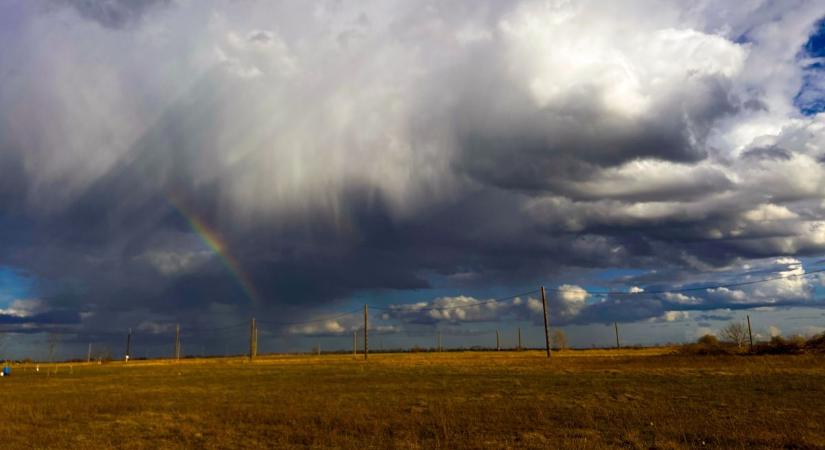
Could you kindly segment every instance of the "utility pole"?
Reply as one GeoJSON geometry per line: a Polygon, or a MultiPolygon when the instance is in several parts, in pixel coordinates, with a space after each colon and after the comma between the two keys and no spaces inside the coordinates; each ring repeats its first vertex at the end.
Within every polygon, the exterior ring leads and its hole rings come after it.
{"type": "Polygon", "coordinates": [[[618,322],[614,321],[614,326],[616,341],[616,348],[618,349],[622,348],[620,346],[620,342],[618,328],[617,323],[618,322]]]}
{"type": "Polygon", "coordinates": [[[127,339],[126,347],[125,360],[128,364],[128,362],[130,358],[131,350],[132,330],[133,329],[129,328],[127,339]]]}
{"type": "Polygon", "coordinates": [[[746,315],[748,328],[749,338],[749,352],[753,354],[753,339],[751,325],[750,319],[749,315],[746,315]]]}
{"type": "Polygon", "coordinates": [[[498,329],[496,329],[496,351],[500,351],[501,350],[500,343],[500,330],[498,329]]]}
{"type": "Polygon", "coordinates": [[[522,340],[521,329],[519,326],[518,331],[518,343],[517,350],[520,351],[522,350],[522,340]]]}
{"type": "Polygon", "coordinates": [[[180,326],[178,323],[176,326],[175,347],[174,346],[176,362],[177,361],[179,361],[180,357],[180,326]]]}
{"type": "Polygon", "coordinates": [[[256,319],[253,317],[250,324],[250,331],[249,354],[249,359],[252,360],[256,356],[257,352],[257,336],[256,319]]]}
{"type": "Polygon", "coordinates": [[[547,359],[551,359],[551,347],[549,331],[548,318],[548,310],[545,290],[544,286],[541,286],[541,293],[543,309],[545,338],[547,359]]]}
{"type": "Polygon", "coordinates": [[[368,353],[369,349],[368,344],[368,306],[366,303],[364,306],[364,359],[367,360],[368,358],[368,353]]]}
{"type": "Polygon", "coordinates": [[[87,363],[89,363],[91,360],[91,355],[92,345],[90,342],[88,345],[87,359],[87,363]]]}

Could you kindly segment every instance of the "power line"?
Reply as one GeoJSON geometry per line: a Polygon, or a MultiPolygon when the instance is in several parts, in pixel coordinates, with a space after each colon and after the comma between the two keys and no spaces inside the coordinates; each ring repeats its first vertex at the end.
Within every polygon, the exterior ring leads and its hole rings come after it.
{"type": "MultiPolygon", "coordinates": [[[[731,288],[759,284],[778,280],[809,277],[816,274],[825,273],[825,268],[812,270],[801,274],[790,274],[736,282],[711,284],[673,289],[659,289],[634,292],[608,290],[604,291],[587,290],[583,288],[559,287],[546,289],[555,292],[568,292],[581,289],[592,295],[636,296],[703,291],[712,289],[731,288]]],[[[440,306],[435,305],[416,308],[416,304],[404,304],[385,306],[379,306],[369,305],[371,309],[382,311],[403,312],[444,311],[470,308],[504,301],[531,294],[537,293],[538,289],[503,297],[465,304],[440,306]]],[[[69,329],[61,328],[52,329],[44,328],[38,331],[24,330],[6,330],[3,332],[50,333],[60,335],[81,335],[87,337],[105,337],[116,338],[124,336],[125,331],[69,329]]],[[[353,315],[360,312],[361,308],[325,317],[301,321],[277,321],[257,320],[262,324],[277,326],[288,326],[312,324],[334,320],[353,315]]],[[[183,324],[181,331],[190,336],[199,334],[222,333],[248,326],[247,321],[234,324],[211,328],[189,328],[183,324]]],[[[145,333],[150,336],[159,336],[166,333],[145,333]]]]}
{"type": "Polygon", "coordinates": [[[379,307],[370,305],[370,308],[372,308],[384,311],[404,311],[405,307],[413,306],[406,309],[414,312],[436,310],[448,310],[465,308],[503,301],[538,292],[539,292],[539,289],[534,290],[517,294],[506,297],[499,298],[476,302],[471,304],[460,305],[442,306],[444,307],[435,306],[423,308],[414,308],[414,304],[408,304],[398,305],[398,307],[379,307]]]}
{"type": "MultiPolygon", "coordinates": [[[[181,325],[182,332],[191,333],[208,333],[212,332],[223,331],[248,326],[248,322],[241,322],[232,325],[214,328],[189,328],[184,325],[181,325]]],[[[171,333],[171,330],[168,332],[171,333]]]]}
{"type": "MultiPolygon", "coordinates": [[[[633,296],[688,292],[703,291],[703,290],[738,287],[763,283],[779,280],[806,277],[820,273],[825,273],[825,268],[809,271],[803,274],[792,274],[745,281],[727,283],[711,284],[681,288],[648,290],[635,292],[619,291],[593,291],[582,288],[560,287],[549,289],[547,291],[560,292],[568,292],[581,289],[592,295],[600,295],[633,296]]],[[[387,307],[371,306],[369,307],[385,311],[414,311],[447,310],[468,308],[486,304],[498,302],[538,292],[538,290],[530,291],[506,297],[477,302],[469,304],[445,306],[441,307],[435,306],[420,308],[415,308],[413,304],[405,304],[387,307]]]]}
{"type": "Polygon", "coordinates": [[[323,322],[340,318],[352,315],[360,311],[360,308],[352,311],[342,313],[332,316],[324,318],[320,318],[311,320],[290,322],[280,321],[273,321],[257,320],[257,322],[270,325],[284,326],[295,325],[300,325],[316,323],[323,322]]]}

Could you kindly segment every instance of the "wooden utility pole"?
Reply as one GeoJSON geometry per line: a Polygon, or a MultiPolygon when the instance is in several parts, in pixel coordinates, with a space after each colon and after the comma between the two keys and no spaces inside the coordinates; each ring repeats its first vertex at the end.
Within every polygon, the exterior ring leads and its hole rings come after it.
{"type": "Polygon", "coordinates": [[[496,351],[500,351],[501,350],[500,343],[500,331],[498,328],[496,331],[496,351]]]}
{"type": "Polygon", "coordinates": [[[520,351],[522,350],[522,340],[521,329],[519,326],[518,331],[518,343],[517,350],[520,351]]]}
{"type": "Polygon", "coordinates": [[[541,286],[541,293],[543,309],[544,327],[547,359],[551,359],[551,347],[549,331],[548,318],[548,310],[545,290],[544,286],[541,286]]]}
{"type": "Polygon", "coordinates": [[[750,319],[749,315],[746,315],[748,328],[749,338],[749,352],[753,353],[753,339],[751,325],[750,319]]]}
{"type": "Polygon", "coordinates": [[[132,330],[133,329],[129,328],[127,339],[126,347],[125,360],[127,362],[129,361],[131,353],[131,348],[132,330]]]}
{"type": "Polygon", "coordinates": [[[620,342],[618,328],[617,323],[618,322],[614,321],[614,326],[616,342],[616,348],[618,349],[622,348],[620,346],[620,342]]]}
{"type": "Polygon", "coordinates": [[[88,345],[87,359],[87,363],[89,363],[91,360],[91,355],[92,345],[90,342],[88,345]]]}
{"type": "Polygon", "coordinates": [[[250,328],[249,355],[249,359],[252,360],[257,354],[257,335],[256,320],[254,317],[251,319],[250,328]]]}
{"type": "Polygon", "coordinates": [[[175,355],[176,361],[179,361],[180,357],[180,326],[178,323],[176,326],[175,347],[174,345],[175,355]]]}
{"type": "Polygon", "coordinates": [[[368,306],[366,303],[364,306],[364,359],[367,360],[368,358],[368,353],[369,349],[368,344],[368,306]]]}

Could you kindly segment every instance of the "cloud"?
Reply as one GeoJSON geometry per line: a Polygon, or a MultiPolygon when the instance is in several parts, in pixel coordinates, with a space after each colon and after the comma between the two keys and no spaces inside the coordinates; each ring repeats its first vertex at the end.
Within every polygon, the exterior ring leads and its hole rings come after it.
{"type": "Polygon", "coordinates": [[[12,325],[17,326],[10,329],[7,326],[7,331],[34,332],[39,331],[44,327],[50,327],[56,325],[75,325],[80,323],[81,319],[81,314],[77,311],[70,308],[52,308],[47,303],[40,299],[16,299],[6,308],[0,308],[0,324],[5,325],[12,325]]]}
{"type": "Polygon", "coordinates": [[[555,305],[551,302],[552,306],[556,306],[558,311],[563,317],[574,316],[578,314],[585,306],[589,295],[587,291],[579,286],[563,284],[559,287],[554,297],[556,300],[555,305]]]}
{"type": "MultiPolygon", "coordinates": [[[[628,2],[620,7],[586,2],[431,2],[412,8],[400,1],[383,4],[276,4],[261,2],[49,1],[45,9],[17,0],[7,2],[14,23],[0,30],[0,264],[32,273],[38,297],[50,311],[89,314],[88,327],[133,327],[140,312],[164,324],[182,316],[229,323],[254,311],[276,315],[335,305],[360,294],[440,288],[485,289],[553,281],[566,289],[551,296],[551,319],[564,324],[654,319],[685,311],[810,303],[815,289],[808,279],[788,278],[746,287],[654,295],[661,288],[693,285],[747,263],[784,274],[802,274],[801,259],[825,251],[825,127],[822,116],[801,113],[793,98],[805,84],[807,105],[821,80],[805,75],[811,60],[800,53],[821,12],[815,3],[801,1],[788,8],[758,1],[746,8],[736,5],[628,2]],[[606,267],[644,273],[616,284],[638,295],[595,296],[592,292],[606,267]]],[[[482,304],[479,297],[448,297],[392,310],[395,321],[425,324],[536,318],[538,299],[482,304]]],[[[351,324],[333,322],[297,331],[305,334],[344,332],[351,324]]],[[[755,269],[742,276],[748,281],[764,274],[755,269]]]]}
{"type": "MultiPolygon", "coordinates": [[[[497,86],[488,96],[478,97],[474,90],[460,105],[458,126],[462,153],[461,167],[477,180],[504,188],[564,192],[570,183],[591,179],[598,194],[601,169],[641,160],[693,163],[707,158],[704,142],[714,122],[737,110],[731,81],[743,68],[747,50],[720,37],[691,30],[681,30],[635,22],[636,27],[625,28],[622,18],[580,7],[552,8],[537,2],[525,2],[499,23],[500,45],[491,49],[495,58],[500,51],[502,62],[493,66],[509,68],[505,73],[474,72],[465,83],[497,86]],[[682,56],[670,64],[659,63],[675,53],[682,56]],[[582,27],[598,27],[599,33],[580,33],[582,27]],[[480,107],[479,100],[492,107],[480,107]]],[[[725,186],[724,174],[707,174],[710,184],[725,186]]],[[[645,188],[639,185],[624,188],[644,192],[645,188]]]]}
{"type": "Polygon", "coordinates": [[[309,335],[331,335],[342,334],[349,330],[336,320],[327,320],[318,323],[299,325],[289,327],[288,334],[309,335]]]}
{"type": "Polygon", "coordinates": [[[72,7],[84,18],[98,23],[107,28],[117,29],[132,25],[142,19],[150,10],[171,4],[171,0],[49,0],[52,4],[72,7]]]}
{"type": "Polygon", "coordinates": [[[45,312],[47,308],[43,301],[39,299],[18,299],[11,302],[11,304],[6,308],[0,310],[0,315],[12,316],[14,317],[25,318],[33,316],[39,313],[45,312]]]}
{"type": "Polygon", "coordinates": [[[230,72],[241,78],[267,77],[271,79],[286,78],[296,75],[298,68],[286,45],[280,37],[272,31],[262,30],[252,30],[244,36],[240,36],[235,32],[229,32],[225,37],[223,45],[216,50],[220,61],[227,67],[230,72]]]}
{"type": "Polygon", "coordinates": [[[745,292],[741,290],[733,290],[723,287],[718,288],[707,289],[708,294],[713,297],[717,297],[727,302],[744,302],[748,300],[747,296],[745,292]]]}
{"type": "Polygon", "coordinates": [[[526,304],[520,299],[516,299],[510,302],[489,300],[480,300],[472,297],[462,296],[455,297],[441,297],[429,302],[421,302],[412,304],[390,305],[385,313],[381,316],[384,320],[395,319],[410,323],[429,324],[441,322],[473,322],[496,321],[500,318],[509,314],[514,306],[522,306],[526,304]]]}
{"type": "Polygon", "coordinates": [[[684,321],[690,319],[690,313],[687,311],[666,311],[661,317],[657,319],[658,321],[671,322],[684,321]]]}
{"type": "MultiPolygon", "coordinates": [[[[334,319],[318,319],[305,323],[287,326],[283,331],[284,335],[293,336],[348,336],[354,332],[363,333],[363,323],[358,315],[350,315],[352,316],[334,319]]],[[[399,325],[390,323],[376,323],[370,324],[369,333],[375,335],[392,334],[397,333],[403,329],[399,325]]],[[[361,339],[360,334],[358,339],[361,339]]]]}
{"type": "Polygon", "coordinates": [[[142,332],[146,332],[150,334],[163,334],[172,332],[176,329],[176,324],[170,323],[160,323],[153,321],[144,321],[139,324],[136,329],[142,332]]]}
{"type": "MultiPolygon", "coordinates": [[[[383,320],[396,320],[405,323],[432,325],[440,323],[456,324],[478,322],[495,322],[516,319],[542,321],[544,308],[540,299],[530,296],[503,300],[481,299],[465,296],[435,298],[432,302],[421,302],[410,304],[401,304],[389,305],[384,313],[379,317],[383,320]]],[[[576,316],[586,307],[586,301],[590,296],[586,290],[577,285],[563,285],[548,293],[548,306],[550,318],[557,322],[574,321],[576,316]]]]}
{"type": "Polygon", "coordinates": [[[150,250],[136,258],[145,261],[163,275],[172,276],[191,271],[211,257],[210,253],[204,252],[191,252],[187,251],[176,253],[176,252],[161,250],[150,250]]]}

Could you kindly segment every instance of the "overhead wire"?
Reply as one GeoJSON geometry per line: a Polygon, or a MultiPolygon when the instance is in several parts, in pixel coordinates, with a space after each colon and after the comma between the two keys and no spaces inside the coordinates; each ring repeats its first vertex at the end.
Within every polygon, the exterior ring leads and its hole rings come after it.
{"type": "MultiPolygon", "coordinates": [[[[726,289],[763,283],[779,280],[807,277],[825,272],[825,268],[821,268],[802,273],[788,274],[751,280],[738,281],[725,283],[706,284],[679,288],[630,291],[619,291],[613,290],[601,291],[561,286],[553,288],[545,288],[550,292],[569,292],[573,290],[585,290],[589,295],[636,296],[691,292],[725,288],[726,289]]],[[[401,312],[442,311],[471,308],[504,301],[532,294],[538,293],[540,289],[536,289],[503,297],[469,303],[439,306],[435,305],[417,307],[416,303],[385,306],[367,305],[371,310],[401,312]]],[[[361,312],[361,307],[353,310],[325,317],[299,321],[273,321],[257,319],[256,323],[282,327],[287,326],[304,325],[340,319],[361,312]]],[[[190,337],[199,334],[224,333],[250,325],[245,321],[229,325],[210,328],[191,328],[185,325],[181,325],[181,334],[190,337]]],[[[107,330],[71,330],[65,329],[42,330],[41,332],[51,333],[59,335],[79,335],[101,337],[121,337],[129,333],[107,330]]],[[[162,333],[147,333],[146,335],[158,336],[162,333]]],[[[170,330],[161,334],[171,334],[174,330],[170,330]]],[[[15,330],[6,330],[12,332],[15,330]]]]}
{"type": "Polygon", "coordinates": [[[285,326],[296,325],[300,325],[324,322],[341,318],[352,315],[362,310],[359,308],[354,310],[342,313],[332,316],[328,317],[302,321],[277,321],[257,320],[255,322],[270,325],[285,326]]]}
{"type": "MultiPolygon", "coordinates": [[[[714,289],[738,287],[785,279],[805,277],[825,272],[825,268],[810,271],[802,274],[792,274],[746,281],[727,283],[722,283],[710,285],[694,286],[682,288],[649,290],[629,291],[597,291],[587,290],[588,294],[597,295],[621,295],[625,296],[676,293],[691,292],[714,289]]],[[[557,288],[551,288],[546,290],[553,292],[568,292],[584,288],[571,288],[559,287],[557,288]]]]}
{"type": "Polygon", "coordinates": [[[439,306],[417,308],[413,307],[417,304],[403,304],[396,307],[390,306],[391,307],[370,306],[370,308],[385,311],[403,311],[405,307],[411,307],[407,309],[417,312],[421,311],[458,309],[472,307],[486,304],[499,302],[517,298],[523,296],[539,292],[539,288],[534,290],[504,297],[470,303],[461,305],[439,306]]]}

